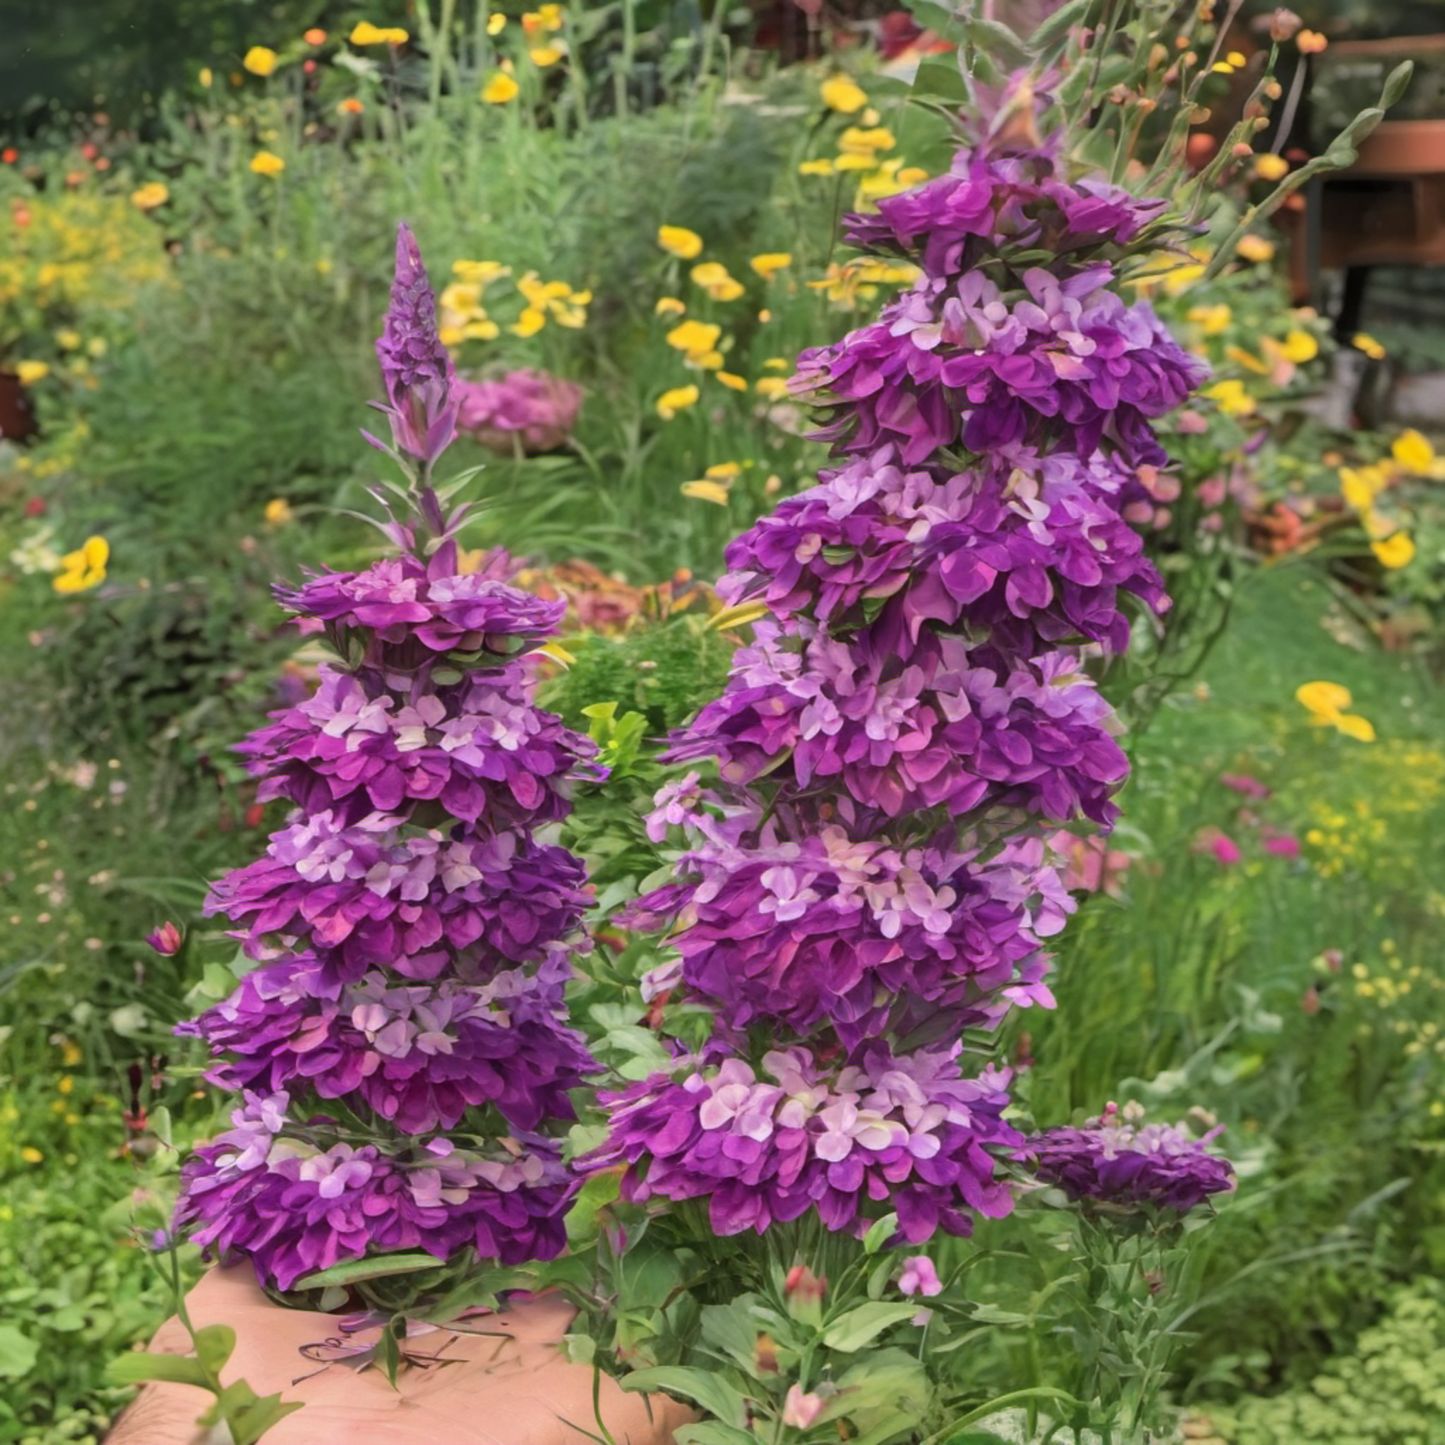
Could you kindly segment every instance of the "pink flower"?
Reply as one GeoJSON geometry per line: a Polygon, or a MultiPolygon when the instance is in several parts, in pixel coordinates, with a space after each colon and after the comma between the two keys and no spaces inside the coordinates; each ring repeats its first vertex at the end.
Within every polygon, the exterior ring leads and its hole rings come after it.
{"type": "Polygon", "coordinates": [[[814,1423],[823,1409],[824,1401],[819,1394],[802,1392],[798,1384],[793,1383],[786,1394],[782,1418],[782,1424],[800,1429],[807,1429],[814,1423]]]}
{"type": "Polygon", "coordinates": [[[907,1259],[898,1281],[898,1288],[906,1297],[920,1293],[926,1296],[936,1296],[942,1292],[943,1285],[930,1258],[926,1256],[915,1256],[907,1259]]]}
{"type": "Polygon", "coordinates": [[[564,444],[575,426],[583,395],[582,387],[540,371],[516,370],[497,381],[456,381],[454,391],[460,402],[458,428],[474,437],[480,444],[500,454],[511,455],[519,442],[524,453],[550,452],[564,444]]]}
{"type": "Polygon", "coordinates": [[[1263,844],[1265,851],[1273,855],[1297,860],[1301,854],[1301,848],[1298,839],[1290,835],[1281,834],[1265,837],[1263,844]]]}
{"type": "Polygon", "coordinates": [[[1251,800],[1262,801],[1272,797],[1272,790],[1260,781],[1250,775],[1222,773],[1219,780],[1225,786],[1251,800]]]}

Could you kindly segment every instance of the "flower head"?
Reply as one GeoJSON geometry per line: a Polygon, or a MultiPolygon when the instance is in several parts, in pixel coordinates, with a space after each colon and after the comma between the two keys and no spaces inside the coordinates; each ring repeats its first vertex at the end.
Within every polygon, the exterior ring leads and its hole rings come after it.
{"type": "Polygon", "coordinates": [[[279,176],[286,169],[286,163],[284,159],[272,152],[263,149],[255,153],[249,164],[249,169],[256,174],[272,178],[279,176]]]}
{"type": "Polygon", "coordinates": [[[659,246],[670,254],[683,259],[692,259],[699,255],[703,248],[702,238],[695,232],[684,227],[664,225],[658,228],[657,239],[659,246]]]}
{"type": "Polygon", "coordinates": [[[276,68],[278,57],[275,51],[266,47],[257,45],[250,48],[243,57],[242,64],[243,68],[251,73],[260,77],[269,77],[276,68]]]}
{"type": "Polygon", "coordinates": [[[395,272],[383,333],[376,344],[388,400],[381,408],[389,417],[396,447],[430,466],[454,437],[459,400],[453,393],[454,366],[449,352],[438,340],[435,297],[427,277],[416,241],[407,225],[398,226],[395,272]]]}
{"type": "Polygon", "coordinates": [[[943,1286],[933,1262],[927,1255],[908,1257],[898,1280],[898,1289],[906,1296],[920,1294],[931,1297],[942,1293],[943,1286]]]}
{"type": "Polygon", "coordinates": [[[91,536],[77,550],[64,555],[61,561],[61,571],[53,580],[53,590],[63,593],[76,593],[96,586],[105,579],[110,552],[109,544],[103,537],[91,536]]]}

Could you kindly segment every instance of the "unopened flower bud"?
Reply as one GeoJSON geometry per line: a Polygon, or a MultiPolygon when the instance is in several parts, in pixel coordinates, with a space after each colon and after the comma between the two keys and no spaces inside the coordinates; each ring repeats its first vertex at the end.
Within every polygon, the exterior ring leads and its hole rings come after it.
{"type": "Polygon", "coordinates": [[[170,956],[178,952],[182,944],[182,935],[174,923],[168,920],[151,933],[145,936],[145,941],[161,956],[170,956]]]}
{"type": "Polygon", "coordinates": [[[1251,146],[1243,142],[1239,142],[1231,147],[1231,155],[1237,159],[1244,159],[1252,155],[1253,151],[1251,146]]]}
{"type": "Polygon", "coordinates": [[[1299,16],[1287,8],[1279,7],[1271,15],[1269,25],[1270,39],[1276,43],[1286,42],[1294,37],[1300,30],[1302,22],[1299,16]]]}
{"type": "Polygon", "coordinates": [[[818,1393],[803,1393],[796,1382],[789,1389],[785,1398],[782,1420],[783,1425],[799,1429],[808,1429],[816,1420],[824,1407],[824,1401],[818,1393]]]}

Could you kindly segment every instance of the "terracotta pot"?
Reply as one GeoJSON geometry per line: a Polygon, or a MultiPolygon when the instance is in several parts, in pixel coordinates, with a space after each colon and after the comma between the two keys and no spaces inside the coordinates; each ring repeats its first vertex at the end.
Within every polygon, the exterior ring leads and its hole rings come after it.
{"type": "MultiPolygon", "coordinates": [[[[541,1296],[494,1315],[468,1318],[466,1335],[443,1330],[410,1342],[409,1353],[419,1357],[437,1355],[449,1362],[405,1368],[394,1391],[379,1368],[359,1373],[346,1363],[317,1364],[300,1350],[338,1336],[336,1316],[275,1306],[259,1288],[249,1264],[209,1271],[186,1301],[194,1326],[225,1322],[237,1331],[237,1348],[222,1377],[225,1383],[242,1378],[262,1396],[274,1392],[304,1405],[267,1432],[261,1445],[564,1445],[589,1445],[599,1435],[598,1412],[617,1445],[670,1445],[674,1428],[694,1417],[671,1398],[626,1393],[612,1379],[564,1359],[558,1344],[572,1321],[574,1311],[559,1297],[541,1296]]],[[[107,1437],[108,1445],[201,1445],[195,1422],[213,1397],[189,1385],[147,1384],[107,1437]]],[[[151,1349],[165,1353],[189,1353],[189,1337],[174,1318],[157,1333],[151,1349]]]]}
{"type": "Polygon", "coordinates": [[[11,442],[25,441],[37,431],[37,424],[29,404],[26,390],[16,373],[0,370],[0,437],[11,442]]]}

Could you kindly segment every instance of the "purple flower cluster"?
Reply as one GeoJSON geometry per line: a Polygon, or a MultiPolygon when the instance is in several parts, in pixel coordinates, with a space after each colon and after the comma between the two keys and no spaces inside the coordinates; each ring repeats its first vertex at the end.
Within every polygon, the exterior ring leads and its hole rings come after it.
{"type": "Polygon", "coordinates": [[[762,602],[771,614],[736,654],[726,689],[670,741],[669,760],[716,768],[710,784],[691,773],[659,794],[648,832],[688,831],[673,880],[633,905],[631,925],[668,930],[669,955],[645,979],[647,995],[711,1008],[715,1034],[701,1057],[614,1095],[611,1135],[594,1162],[628,1164],[623,1193],[636,1200],[709,1197],[717,1230],[761,1229],[814,1208],[829,1229],[860,1229],[891,1204],[909,1241],[1010,1207],[989,1151],[1003,1142],[1004,1076],[964,1077],[959,1031],[994,1028],[1011,1006],[1050,1002],[1043,945],[1069,911],[1064,858],[1050,842],[1088,824],[1107,831],[1127,767],[1110,710],[1085,672],[1086,658],[1128,647],[1127,596],[1158,614],[1169,602],[1128,519],[1168,459],[1149,426],[1204,379],[1146,303],[1127,304],[1116,291],[1116,263],[1164,238],[1166,205],[1069,170],[1050,146],[1021,151],[1016,139],[963,152],[949,173],[846,223],[856,246],[916,261],[922,274],[875,322],[800,358],[792,392],[821,406],[839,465],[732,543],[720,592],[730,603],[762,602]]]}
{"type": "Polygon", "coordinates": [[[993,1148],[1009,1148],[1020,1136],[1002,1119],[1008,1075],[987,1070],[976,1079],[961,1078],[951,1052],[920,1051],[900,1058],[875,1044],[860,1051],[856,1063],[830,1067],[801,1047],[768,1052],[756,1070],[737,1057],[712,1067],[689,1061],[668,1078],[655,1077],[603,1098],[612,1110],[612,1133],[593,1166],[632,1165],[622,1187],[630,1200],[707,1198],[712,1226],[721,1235],[764,1229],[815,1209],[827,1229],[862,1233],[881,1215],[895,1210],[901,1236],[915,1243],[942,1228],[959,1235],[971,1232],[970,1209],[994,1218],[1010,1212],[1012,1196],[994,1177],[993,1148]],[[645,1175],[634,1166],[648,1160],[645,1175]]]}
{"type": "Polygon", "coordinates": [[[175,1219],[204,1250],[250,1257],[268,1281],[285,1290],[306,1274],[367,1255],[422,1250],[443,1262],[464,1248],[505,1265],[554,1256],[566,1245],[562,1216],[573,1186],[554,1141],[537,1138],[504,1139],[488,1147],[462,1147],[443,1136],[409,1139],[405,1148],[389,1152],[372,1143],[322,1142],[338,1132],[323,1115],[298,1124],[285,1091],[268,1096],[247,1093],[232,1117],[234,1127],[198,1149],[182,1170],[182,1195],[175,1219]]]}
{"type": "Polygon", "coordinates": [[[1039,1181],[1061,1188],[1071,1200],[1130,1210],[1152,1207],[1186,1213],[1211,1196],[1233,1190],[1236,1184],[1229,1161],[1208,1152],[1205,1146],[1222,1131],[1217,1128],[1196,1139],[1181,1126],[1141,1122],[1144,1112],[1136,1105],[1127,1105],[1121,1112],[1112,1103],[1101,1117],[1087,1121],[1083,1127],[1060,1127],[1029,1138],[1022,1153],[1039,1181]]]}
{"type": "Polygon", "coordinates": [[[823,476],[822,484],[787,500],[728,548],[729,575],[719,587],[729,601],[762,600],[780,621],[806,613],[838,630],[855,629],[875,620],[898,646],[915,641],[925,624],[991,633],[1030,651],[1077,635],[1117,652],[1127,645],[1128,623],[1118,606],[1118,592],[1132,593],[1157,612],[1168,605],[1157,572],[1144,553],[1142,540],[1119,514],[1138,489],[1104,459],[1010,448],[971,472],[901,466],[889,447],[823,476]]]}
{"type": "Polygon", "coordinates": [[[846,639],[816,632],[802,621],[787,631],[760,623],[756,645],[738,651],[725,694],[706,705],[667,756],[675,762],[716,756],[723,781],[744,786],[764,776],[799,793],[838,790],[893,819],[937,807],[959,816],[987,807],[1018,807],[1061,821],[1082,816],[1107,825],[1117,812],[1108,796],[1128,772],[1126,759],[1109,731],[1109,709],[1070,652],[1056,649],[1031,660],[988,645],[971,648],[964,636],[927,629],[910,652],[901,654],[871,630],[846,639]]]}
{"type": "MultiPolygon", "coordinates": [[[[255,967],[230,996],[181,1029],[210,1046],[213,1081],[244,1093],[233,1130],[199,1149],[185,1167],[177,1218],[203,1247],[250,1257],[263,1279],[286,1289],[310,1272],[366,1256],[420,1248],[443,1261],[465,1250],[508,1264],[557,1254],[566,1242],[561,1220],[576,1183],[547,1128],[576,1117],[567,1093],[597,1067],[566,1019],[563,992],[588,902],[581,860],[533,832],[568,815],[570,780],[598,776],[594,745],[534,706],[527,654],[554,632],[564,607],[513,588],[498,571],[462,572],[454,533],[462,513],[447,516],[426,484],[412,495],[416,516],[385,528],[403,552],[355,573],[327,573],[281,595],[307,632],[324,632],[338,655],[313,696],[292,702],[242,746],[262,800],[285,799],[295,807],[259,858],[215,883],[206,912],[227,915],[255,967]]],[[[381,354],[397,445],[430,466],[451,436],[451,366],[436,340],[433,296],[405,229],[381,354]]]]}

